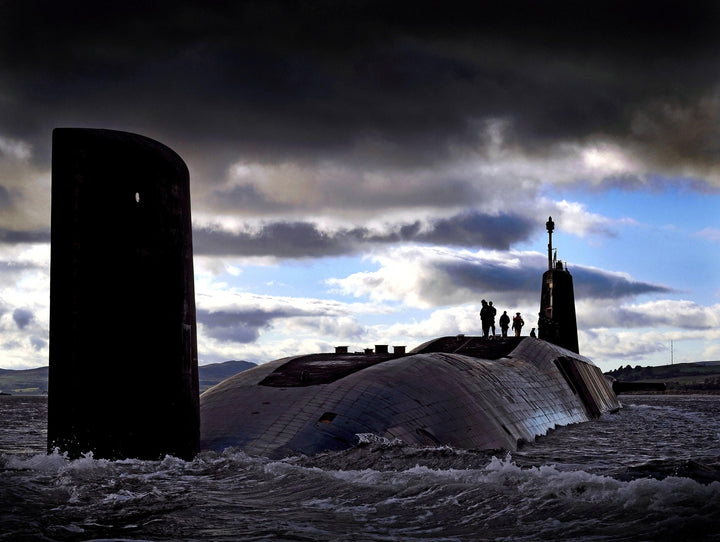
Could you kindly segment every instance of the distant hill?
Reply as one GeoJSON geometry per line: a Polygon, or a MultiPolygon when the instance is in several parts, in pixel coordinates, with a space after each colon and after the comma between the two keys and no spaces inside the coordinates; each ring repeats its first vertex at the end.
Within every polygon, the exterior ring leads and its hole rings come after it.
{"type": "Polygon", "coordinates": [[[16,395],[22,394],[31,395],[37,395],[45,393],[47,389],[48,375],[48,366],[26,370],[10,370],[0,369],[0,392],[16,395]]]}
{"type": "MultiPolygon", "coordinates": [[[[16,395],[37,395],[46,393],[48,386],[48,366],[26,370],[14,370],[0,369],[0,392],[16,395]]],[[[212,386],[233,375],[256,366],[256,364],[245,361],[229,361],[199,366],[199,384],[201,393],[212,386]]]]}
{"type": "Polygon", "coordinates": [[[650,382],[662,382],[666,384],[666,393],[691,393],[720,394],[720,361],[705,361],[690,363],[682,363],[667,365],[642,367],[637,364],[634,368],[629,365],[604,373],[620,381],[633,382],[637,381],[650,382]]]}
{"type": "Polygon", "coordinates": [[[238,360],[233,360],[224,362],[211,364],[199,367],[199,381],[200,393],[226,379],[234,375],[256,366],[256,364],[251,362],[238,360]]]}

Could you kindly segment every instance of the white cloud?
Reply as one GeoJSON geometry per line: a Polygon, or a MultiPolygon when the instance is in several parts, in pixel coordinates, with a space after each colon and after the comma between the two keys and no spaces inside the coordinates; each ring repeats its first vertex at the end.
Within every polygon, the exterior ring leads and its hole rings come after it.
{"type": "Polygon", "coordinates": [[[7,369],[22,369],[48,365],[49,315],[49,245],[15,245],[0,247],[0,262],[11,262],[0,269],[0,367],[7,369]]]}
{"type": "Polygon", "coordinates": [[[375,301],[400,301],[404,306],[421,308],[477,302],[489,292],[496,292],[498,296],[510,300],[522,296],[525,288],[525,272],[537,269],[545,261],[543,256],[535,252],[471,251],[419,246],[415,247],[401,247],[391,251],[376,251],[370,259],[381,266],[377,271],[355,273],[343,278],[335,278],[327,281],[329,285],[341,293],[358,297],[366,296],[375,301]]]}
{"type": "Polygon", "coordinates": [[[601,215],[594,213],[588,211],[586,205],[580,203],[563,200],[555,203],[558,212],[552,216],[557,230],[561,230],[566,233],[583,237],[589,234],[598,234],[609,235],[617,223],[601,215]]]}
{"type": "Polygon", "coordinates": [[[709,241],[715,243],[720,243],[720,229],[707,227],[697,232],[696,235],[709,241]]]}
{"type": "Polygon", "coordinates": [[[688,300],[677,300],[661,299],[638,304],[616,304],[605,301],[583,300],[577,302],[576,307],[579,322],[582,317],[582,326],[587,329],[600,328],[644,328],[656,326],[693,330],[720,329],[720,305],[704,306],[688,300]]]}
{"type": "Polygon", "coordinates": [[[617,145],[605,142],[597,144],[581,147],[579,151],[580,157],[587,170],[592,171],[597,171],[604,176],[618,174],[636,173],[642,170],[638,164],[622,149],[617,145]]]}
{"type": "Polygon", "coordinates": [[[9,158],[25,162],[31,158],[32,154],[32,149],[30,144],[20,140],[0,136],[0,156],[4,155],[9,158]]]}

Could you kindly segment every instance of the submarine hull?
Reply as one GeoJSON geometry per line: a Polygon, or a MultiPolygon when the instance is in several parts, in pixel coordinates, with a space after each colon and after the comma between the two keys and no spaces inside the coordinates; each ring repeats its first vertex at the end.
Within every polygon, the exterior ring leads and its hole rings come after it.
{"type": "Polygon", "coordinates": [[[286,358],[262,365],[234,376],[205,392],[200,398],[201,420],[201,448],[219,450],[235,446],[252,455],[275,457],[345,449],[358,443],[360,435],[368,433],[419,445],[446,445],[470,449],[516,449],[518,443],[532,440],[557,426],[586,421],[620,407],[617,397],[597,366],[584,357],[548,342],[528,337],[487,340],[482,337],[442,337],[429,342],[404,355],[382,354],[319,354],[286,358]]]}

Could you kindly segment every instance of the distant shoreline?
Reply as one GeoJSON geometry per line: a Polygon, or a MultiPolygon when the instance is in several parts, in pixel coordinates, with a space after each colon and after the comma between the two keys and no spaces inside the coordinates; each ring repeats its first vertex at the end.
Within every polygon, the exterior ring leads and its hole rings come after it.
{"type": "MultiPolygon", "coordinates": [[[[49,366],[45,366],[33,369],[17,370],[0,369],[0,392],[8,393],[14,396],[36,396],[47,395],[49,366]]],[[[232,360],[224,362],[199,366],[198,373],[200,393],[224,380],[229,377],[256,366],[254,363],[240,360],[232,360]]],[[[141,373],[137,378],[142,381],[141,373]]]]}

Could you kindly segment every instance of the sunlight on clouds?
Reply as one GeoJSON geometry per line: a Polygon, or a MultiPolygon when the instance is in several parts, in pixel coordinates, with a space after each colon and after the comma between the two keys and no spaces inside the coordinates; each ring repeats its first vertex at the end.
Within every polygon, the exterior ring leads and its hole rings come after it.
{"type": "Polygon", "coordinates": [[[638,166],[617,146],[605,143],[590,146],[580,150],[580,155],[582,162],[586,168],[593,171],[597,170],[605,175],[611,175],[639,171],[638,166]]]}
{"type": "Polygon", "coordinates": [[[581,203],[563,200],[555,203],[559,214],[553,216],[557,229],[565,232],[583,237],[589,234],[596,234],[611,235],[614,222],[603,216],[595,213],[589,212],[586,205],[581,203]]]}
{"type": "MultiPolygon", "coordinates": [[[[319,220],[319,216],[346,220],[351,216],[364,221],[409,209],[426,209],[437,216],[469,208],[488,213],[500,213],[519,208],[537,209],[537,197],[542,186],[549,184],[569,185],[575,183],[588,183],[598,186],[609,179],[628,178],[628,182],[641,183],[647,173],[643,165],[625,149],[611,142],[595,141],[583,144],[563,142],[555,143],[541,153],[529,153],[515,146],[512,122],[506,119],[495,118],[476,121],[478,135],[484,146],[474,148],[466,144],[451,145],[450,157],[432,164],[405,165],[401,168],[389,163],[356,160],[352,153],[304,163],[284,162],[264,164],[240,160],[229,166],[222,200],[232,207],[234,189],[241,188],[245,197],[261,197],[262,202],[246,207],[249,201],[241,197],[242,206],[257,216],[307,217],[307,212],[314,212],[313,221],[319,220]]],[[[226,216],[208,215],[201,220],[207,223],[210,216],[225,223],[234,219],[229,209],[226,216]]],[[[583,220],[589,229],[594,221],[596,227],[600,218],[596,215],[583,220]]]]}
{"type": "Polygon", "coordinates": [[[413,306],[426,306],[420,302],[416,292],[419,270],[415,265],[404,262],[390,267],[384,267],[377,271],[355,273],[343,279],[328,279],[327,283],[332,287],[336,287],[341,294],[357,297],[367,296],[374,301],[395,301],[402,300],[407,304],[413,306]]]}
{"type": "Polygon", "coordinates": [[[419,321],[394,323],[386,327],[383,332],[392,336],[413,338],[416,342],[415,346],[433,337],[450,336],[461,334],[482,334],[479,316],[479,306],[472,304],[440,309],[432,311],[426,319],[419,321]]]}
{"type": "Polygon", "coordinates": [[[398,248],[394,250],[374,253],[371,259],[380,265],[380,270],[355,273],[343,278],[328,279],[327,284],[340,294],[358,297],[366,297],[377,302],[398,301],[409,307],[426,308],[472,302],[478,303],[483,295],[482,291],[497,292],[509,302],[523,295],[524,282],[516,283],[511,292],[507,293],[508,280],[512,281],[511,271],[520,271],[529,264],[534,268],[542,264],[543,259],[540,254],[532,252],[471,251],[419,246],[398,248]]]}

